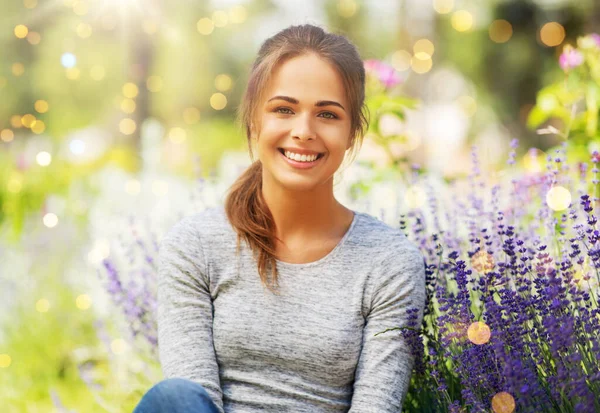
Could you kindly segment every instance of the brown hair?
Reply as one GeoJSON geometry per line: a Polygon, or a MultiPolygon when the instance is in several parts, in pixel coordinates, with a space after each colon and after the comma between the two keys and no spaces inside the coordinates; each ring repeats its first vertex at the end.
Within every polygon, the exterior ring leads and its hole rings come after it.
{"type": "Polygon", "coordinates": [[[260,160],[254,161],[252,149],[252,128],[259,122],[253,122],[257,115],[258,104],[262,102],[263,94],[270,76],[277,65],[291,58],[312,53],[330,63],[340,74],[346,91],[351,121],[351,138],[350,148],[353,160],[359,149],[368,126],[368,111],[364,103],[365,97],[365,71],[363,62],[355,46],[344,36],[325,32],[322,28],[308,24],[287,27],[265,41],[262,45],[251,69],[246,90],[238,109],[238,119],[245,129],[252,164],[234,183],[229,189],[225,202],[225,209],[230,223],[237,233],[237,252],[239,252],[240,239],[244,239],[251,249],[258,264],[258,269],[261,280],[270,290],[273,285],[278,285],[275,248],[275,223],[271,213],[262,196],[262,165],[260,160]],[[271,285],[269,285],[267,271],[268,267],[272,270],[271,285]]]}

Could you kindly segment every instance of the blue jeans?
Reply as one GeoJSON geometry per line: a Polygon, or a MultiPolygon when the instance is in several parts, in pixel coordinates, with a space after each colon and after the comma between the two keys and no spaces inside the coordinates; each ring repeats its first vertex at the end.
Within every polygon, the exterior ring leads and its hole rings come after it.
{"type": "Polygon", "coordinates": [[[132,413],[219,413],[218,409],[202,385],[187,379],[179,378],[171,378],[163,380],[156,384],[149,390],[144,395],[132,413]]]}

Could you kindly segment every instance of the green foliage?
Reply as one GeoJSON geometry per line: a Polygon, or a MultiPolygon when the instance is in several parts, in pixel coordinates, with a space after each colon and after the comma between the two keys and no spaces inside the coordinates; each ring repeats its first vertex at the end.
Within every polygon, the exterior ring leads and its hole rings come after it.
{"type": "Polygon", "coordinates": [[[537,95],[536,104],[529,114],[527,122],[530,128],[537,128],[551,119],[556,119],[560,120],[564,130],[558,131],[552,128],[539,133],[554,133],[559,135],[563,138],[573,140],[575,145],[585,145],[592,140],[600,140],[600,132],[598,125],[600,98],[600,37],[596,35],[590,35],[577,38],[577,48],[568,45],[564,48],[559,60],[560,64],[564,71],[564,78],[541,89],[537,95]]]}
{"type": "MultiPolygon", "coordinates": [[[[214,118],[207,121],[203,121],[195,125],[189,127],[191,131],[190,148],[192,152],[196,153],[200,156],[202,168],[202,174],[207,175],[212,169],[217,167],[221,156],[226,150],[243,151],[247,150],[247,144],[245,135],[241,129],[228,118],[214,118]]],[[[191,165],[186,165],[186,170],[191,173],[191,165]]]]}
{"type": "Polygon", "coordinates": [[[3,412],[23,413],[54,410],[49,391],[53,389],[57,391],[66,403],[72,405],[76,403],[87,408],[78,412],[97,412],[90,400],[89,389],[79,377],[73,357],[73,349],[83,345],[89,345],[97,341],[93,327],[93,314],[75,308],[75,292],[65,287],[64,283],[57,282],[60,277],[60,260],[55,259],[45,269],[44,278],[40,279],[38,286],[17,301],[9,316],[4,316],[1,324],[2,338],[0,345],[0,353],[9,354],[12,363],[0,371],[0,398],[3,412]],[[37,312],[35,303],[43,296],[50,304],[48,312],[37,312]]]}
{"type": "Polygon", "coordinates": [[[139,160],[129,146],[115,145],[100,158],[92,162],[79,164],[73,164],[62,159],[55,159],[48,166],[42,167],[35,163],[27,167],[19,167],[16,161],[8,153],[0,152],[0,212],[0,224],[7,222],[11,225],[10,241],[17,241],[20,237],[24,225],[27,218],[35,214],[40,214],[47,198],[53,194],[60,195],[67,198],[67,202],[77,201],[68,197],[70,187],[77,182],[93,195],[95,191],[87,179],[93,173],[108,164],[114,164],[126,170],[133,172],[139,168],[139,160]]]}

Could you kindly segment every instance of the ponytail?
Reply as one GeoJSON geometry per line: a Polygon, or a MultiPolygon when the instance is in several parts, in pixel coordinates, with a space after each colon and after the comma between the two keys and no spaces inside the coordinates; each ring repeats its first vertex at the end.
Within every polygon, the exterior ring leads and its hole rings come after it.
{"type": "Polygon", "coordinates": [[[258,270],[261,280],[266,287],[275,292],[274,288],[278,287],[278,278],[276,266],[276,255],[274,243],[275,237],[275,223],[272,215],[264,200],[262,193],[262,164],[259,160],[252,163],[238,178],[229,189],[225,202],[225,210],[229,221],[238,234],[236,252],[240,252],[240,240],[243,239],[249,246],[258,265],[258,270]],[[269,280],[268,269],[272,269],[271,280],[269,280]]]}

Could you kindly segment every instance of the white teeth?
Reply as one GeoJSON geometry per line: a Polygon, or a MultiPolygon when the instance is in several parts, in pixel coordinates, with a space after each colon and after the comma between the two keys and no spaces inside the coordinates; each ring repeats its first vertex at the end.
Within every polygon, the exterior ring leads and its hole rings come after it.
{"type": "Polygon", "coordinates": [[[315,160],[319,156],[317,155],[309,155],[311,156],[297,154],[287,151],[285,151],[285,156],[291,159],[302,162],[311,162],[315,160]]]}

